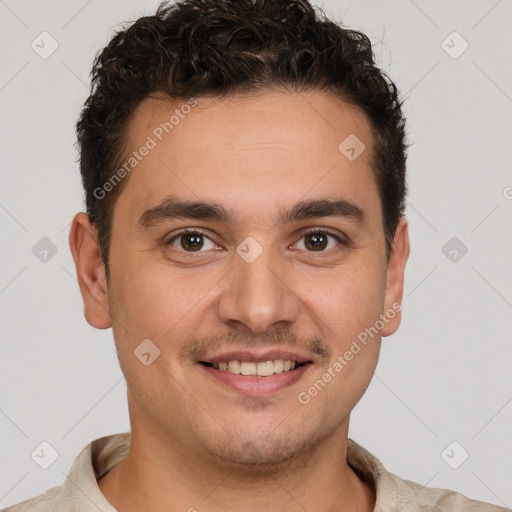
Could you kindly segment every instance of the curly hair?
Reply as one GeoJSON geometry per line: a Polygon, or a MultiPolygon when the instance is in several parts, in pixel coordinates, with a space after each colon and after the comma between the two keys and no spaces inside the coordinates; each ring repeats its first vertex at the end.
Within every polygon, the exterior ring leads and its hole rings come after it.
{"type": "Polygon", "coordinates": [[[406,155],[405,122],[396,86],[375,63],[371,43],[366,35],[329,20],[323,11],[314,7],[306,0],[178,0],[175,4],[161,3],[155,15],[142,17],[125,29],[117,32],[106,47],[96,55],[92,70],[91,94],[86,101],[77,124],[81,176],[85,194],[86,211],[97,232],[99,245],[108,280],[108,260],[114,204],[127,182],[126,178],[101,199],[94,192],[111,178],[122,161],[127,128],[136,107],[151,94],[164,92],[168,97],[176,99],[209,95],[220,96],[236,93],[249,93],[278,88],[298,92],[311,90],[328,91],[361,108],[369,117],[373,134],[373,157],[372,165],[382,204],[383,224],[388,259],[397,224],[405,208],[406,185],[405,180],[406,155]]]}

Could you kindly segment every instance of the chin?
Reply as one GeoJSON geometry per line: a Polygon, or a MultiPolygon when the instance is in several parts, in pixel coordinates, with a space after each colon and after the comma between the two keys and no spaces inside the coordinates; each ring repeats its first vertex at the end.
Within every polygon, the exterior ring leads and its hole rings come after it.
{"type": "Polygon", "coordinates": [[[331,432],[324,430],[319,430],[309,433],[303,431],[299,432],[281,431],[278,434],[275,430],[262,436],[260,431],[252,436],[247,432],[229,435],[225,435],[223,440],[219,442],[219,436],[207,443],[202,443],[204,448],[212,458],[229,466],[239,474],[244,474],[248,477],[256,477],[269,476],[280,473],[284,469],[288,469],[295,463],[303,465],[305,460],[324,439],[328,437],[331,432]]]}

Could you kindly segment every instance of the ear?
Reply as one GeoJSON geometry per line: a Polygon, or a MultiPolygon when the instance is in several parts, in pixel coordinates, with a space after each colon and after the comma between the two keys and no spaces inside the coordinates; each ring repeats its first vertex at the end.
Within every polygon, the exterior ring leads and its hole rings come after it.
{"type": "Polygon", "coordinates": [[[389,259],[387,273],[387,282],[385,296],[385,312],[395,311],[394,315],[391,319],[391,314],[387,313],[388,320],[382,330],[381,335],[384,337],[393,334],[399,327],[401,320],[401,305],[403,293],[404,275],[406,263],[410,252],[410,248],[408,230],[408,221],[403,215],[400,219],[396,229],[389,259]]]}
{"type": "Polygon", "coordinates": [[[85,213],[78,213],[73,218],[69,236],[69,242],[77,273],[77,277],[84,305],[84,314],[88,323],[95,328],[104,329],[111,327],[105,271],[101,256],[101,251],[97,240],[96,231],[85,213]]]}

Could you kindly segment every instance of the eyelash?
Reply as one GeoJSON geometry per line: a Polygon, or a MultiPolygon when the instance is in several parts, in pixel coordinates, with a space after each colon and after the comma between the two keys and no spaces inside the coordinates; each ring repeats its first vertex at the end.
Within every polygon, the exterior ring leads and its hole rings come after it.
{"type": "MultiPolygon", "coordinates": [[[[320,234],[327,235],[335,239],[338,244],[342,246],[349,246],[349,242],[345,240],[327,228],[312,228],[302,233],[299,240],[309,235],[320,234]]],[[[164,241],[164,246],[169,246],[182,235],[187,234],[199,234],[215,243],[209,236],[200,229],[188,228],[184,228],[170,238],[164,241]]],[[[181,249],[177,249],[181,252],[193,255],[197,254],[198,255],[205,251],[186,251],[181,249]]],[[[327,253],[338,250],[336,248],[325,251],[305,251],[313,253],[317,252],[322,253],[327,253]]]]}

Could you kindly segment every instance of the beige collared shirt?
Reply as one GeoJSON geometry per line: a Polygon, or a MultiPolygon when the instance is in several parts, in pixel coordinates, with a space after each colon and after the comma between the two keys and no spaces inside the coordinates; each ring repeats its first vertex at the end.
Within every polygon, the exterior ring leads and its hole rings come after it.
{"type": "MultiPolygon", "coordinates": [[[[76,458],[63,485],[55,487],[40,495],[8,508],[3,512],[117,512],[115,508],[108,502],[98,487],[97,480],[128,455],[130,443],[130,433],[121,433],[100,438],[87,445],[76,458]]],[[[372,482],[376,489],[376,501],[375,512],[411,512],[415,511],[456,512],[504,512],[508,509],[472,500],[456,492],[444,489],[428,488],[400,478],[388,472],[379,460],[354,441],[348,439],[347,460],[351,467],[364,479],[372,482]]]]}

